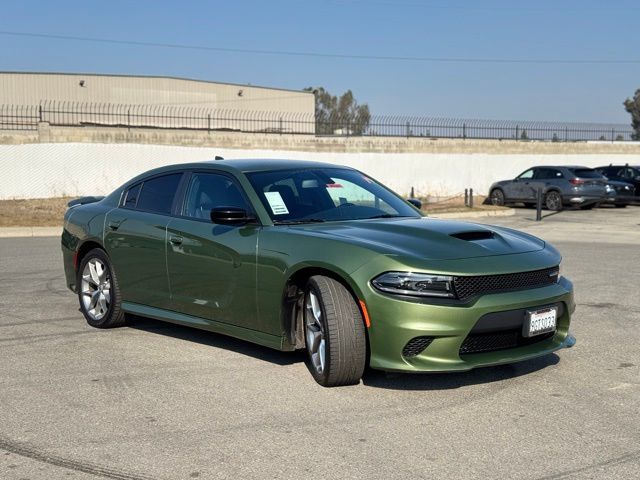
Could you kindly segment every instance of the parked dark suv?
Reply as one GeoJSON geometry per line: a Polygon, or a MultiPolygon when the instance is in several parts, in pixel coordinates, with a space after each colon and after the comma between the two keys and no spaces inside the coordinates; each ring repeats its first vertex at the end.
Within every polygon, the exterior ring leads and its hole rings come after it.
{"type": "Polygon", "coordinates": [[[537,189],[542,188],[543,204],[548,210],[560,210],[567,205],[575,205],[585,209],[590,209],[607,198],[606,179],[593,169],[581,166],[537,166],[527,170],[512,180],[505,180],[494,183],[490,189],[490,202],[497,205],[502,205],[510,203],[523,203],[527,206],[535,206],[537,189]]]}
{"type": "Polygon", "coordinates": [[[608,166],[597,167],[596,170],[600,173],[608,178],[608,179],[632,184],[635,188],[635,195],[640,197],[640,166],[620,165],[613,165],[611,164],[608,166]]]}

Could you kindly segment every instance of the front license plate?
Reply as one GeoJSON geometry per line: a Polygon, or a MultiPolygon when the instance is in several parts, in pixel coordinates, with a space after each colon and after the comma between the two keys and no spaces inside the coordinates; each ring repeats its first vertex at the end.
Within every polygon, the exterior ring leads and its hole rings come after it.
{"type": "Polygon", "coordinates": [[[549,307],[543,309],[528,311],[523,327],[523,337],[530,337],[554,331],[556,330],[557,316],[557,311],[556,307],[549,307]]]}

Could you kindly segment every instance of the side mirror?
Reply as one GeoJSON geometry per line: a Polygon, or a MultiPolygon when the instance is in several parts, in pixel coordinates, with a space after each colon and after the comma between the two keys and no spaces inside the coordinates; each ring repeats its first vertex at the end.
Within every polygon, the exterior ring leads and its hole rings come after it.
{"type": "Polygon", "coordinates": [[[256,218],[245,210],[237,207],[226,207],[216,207],[211,210],[210,217],[213,223],[225,225],[243,225],[256,220],[256,218]]]}
{"type": "Polygon", "coordinates": [[[416,208],[420,210],[422,207],[422,202],[419,200],[415,198],[411,198],[407,199],[407,202],[412,205],[416,208]]]}

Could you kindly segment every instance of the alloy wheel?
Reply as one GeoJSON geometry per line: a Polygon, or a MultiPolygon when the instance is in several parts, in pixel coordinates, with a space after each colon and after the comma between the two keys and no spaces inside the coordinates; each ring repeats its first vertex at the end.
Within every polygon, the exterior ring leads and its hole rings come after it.
{"type": "Polygon", "coordinates": [[[560,210],[562,206],[562,201],[560,195],[556,192],[551,192],[547,194],[545,201],[546,206],[549,210],[556,211],[560,210]]]}
{"type": "Polygon", "coordinates": [[[108,269],[100,259],[93,257],[86,263],[82,273],[81,289],[82,301],[86,313],[94,320],[100,320],[107,314],[111,301],[111,281],[108,269]]]}
{"type": "Polygon", "coordinates": [[[494,205],[501,206],[505,204],[504,194],[501,190],[497,189],[495,189],[491,194],[491,203],[494,205]]]}
{"type": "Polygon", "coordinates": [[[310,290],[307,295],[305,303],[305,328],[307,349],[310,357],[311,362],[318,374],[322,374],[325,368],[325,339],[324,324],[322,316],[322,309],[317,296],[313,290],[310,290]]]}

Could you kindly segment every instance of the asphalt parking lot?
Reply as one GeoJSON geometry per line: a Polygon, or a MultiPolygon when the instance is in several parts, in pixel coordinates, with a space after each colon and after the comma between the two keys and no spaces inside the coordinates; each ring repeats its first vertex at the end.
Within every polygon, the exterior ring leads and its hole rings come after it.
{"type": "Polygon", "coordinates": [[[407,375],[369,372],[360,386],[332,389],[319,387],[307,371],[301,354],[282,353],[211,333],[140,319],[127,328],[105,331],[89,328],[78,310],[76,297],[65,288],[58,238],[0,238],[0,479],[111,478],[115,479],[270,478],[500,478],[542,479],[579,478],[640,478],[640,207],[563,212],[534,223],[535,210],[518,209],[515,216],[475,220],[523,229],[550,241],[563,252],[562,273],[574,281],[578,306],[572,324],[577,346],[534,361],[459,374],[407,375]]]}

